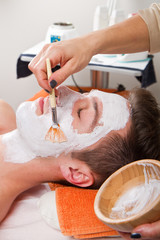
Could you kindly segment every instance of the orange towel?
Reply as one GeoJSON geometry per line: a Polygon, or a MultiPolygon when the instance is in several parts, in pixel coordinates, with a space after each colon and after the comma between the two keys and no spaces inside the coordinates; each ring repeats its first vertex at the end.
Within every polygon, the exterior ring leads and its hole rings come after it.
{"type": "Polygon", "coordinates": [[[117,232],[106,225],[99,220],[96,216],[94,212],[94,201],[97,190],[83,189],[78,188],[74,187],[64,187],[59,185],[50,184],[51,190],[55,189],[56,193],[56,204],[58,217],[61,231],[64,235],[68,236],[72,236],[79,239],[86,238],[91,238],[109,236],[120,236],[117,232]]]}
{"type": "Polygon", "coordinates": [[[48,93],[46,92],[42,89],[42,90],[35,94],[32,98],[28,99],[28,101],[33,101],[39,98],[40,97],[44,97],[48,96],[48,93]]]}

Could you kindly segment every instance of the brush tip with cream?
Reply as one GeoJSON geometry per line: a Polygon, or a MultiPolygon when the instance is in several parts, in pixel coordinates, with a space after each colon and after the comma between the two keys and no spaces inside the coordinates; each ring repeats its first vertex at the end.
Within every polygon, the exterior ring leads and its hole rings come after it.
{"type": "Polygon", "coordinates": [[[52,125],[46,135],[45,140],[47,140],[54,143],[56,142],[63,143],[61,142],[66,142],[67,140],[67,139],[62,130],[61,131],[59,124],[57,128],[53,128],[53,127],[52,125]]]}

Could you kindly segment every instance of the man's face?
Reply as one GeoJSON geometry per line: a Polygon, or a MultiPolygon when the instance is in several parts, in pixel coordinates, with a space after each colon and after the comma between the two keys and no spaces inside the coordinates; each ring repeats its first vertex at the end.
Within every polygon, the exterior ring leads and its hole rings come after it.
{"type": "Polygon", "coordinates": [[[67,141],[63,143],[52,143],[44,139],[52,123],[51,111],[48,97],[44,98],[40,98],[33,102],[26,102],[20,105],[17,111],[17,125],[20,133],[32,150],[39,156],[48,156],[50,155],[57,156],[64,152],[66,153],[77,150],[80,150],[92,145],[113,130],[119,130],[125,127],[129,119],[129,110],[127,104],[127,100],[120,96],[115,94],[105,93],[97,90],[93,90],[88,94],[81,94],[73,91],[65,87],[62,86],[58,88],[57,113],[59,126],[67,137],[67,141]]]}

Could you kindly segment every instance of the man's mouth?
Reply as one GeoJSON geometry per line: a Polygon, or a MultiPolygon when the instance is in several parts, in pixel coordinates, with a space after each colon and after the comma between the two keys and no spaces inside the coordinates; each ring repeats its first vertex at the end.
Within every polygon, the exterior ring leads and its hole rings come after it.
{"type": "Polygon", "coordinates": [[[42,97],[38,99],[37,100],[36,106],[37,106],[36,110],[36,114],[39,116],[45,114],[47,114],[48,113],[50,109],[49,104],[49,97],[44,98],[42,97]]]}
{"type": "MultiPolygon", "coordinates": [[[[57,93],[56,102],[56,106],[59,107],[64,107],[66,105],[67,101],[70,101],[70,96],[76,95],[80,96],[82,95],[77,92],[75,92],[68,88],[64,86],[62,86],[58,88],[56,92],[57,93]]],[[[44,115],[42,114],[46,114],[52,111],[51,110],[51,109],[49,101],[49,96],[44,98],[42,97],[41,96],[38,100],[37,98],[36,104],[37,108],[36,109],[36,115],[39,116],[44,115]]]]}
{"type": "Polygon", "coordinates": [[[41,113],[42,115],[44,112],[44,98],[40,98],[39,101],[39,105],[41,113]]]}

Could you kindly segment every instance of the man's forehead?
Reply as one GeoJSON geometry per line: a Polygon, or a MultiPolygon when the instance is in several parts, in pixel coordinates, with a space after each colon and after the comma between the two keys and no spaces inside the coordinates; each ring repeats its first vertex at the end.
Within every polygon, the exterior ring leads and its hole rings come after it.
{"type": "Polygon", "coordinates": [[[61,101],[63,101],[63,98],[66,96],[70,97],[66,100],[70,101],[71,98],[76,97],[78,100],[78,98],[89,97],[98,97],[103,103],[108,102],[116,103],[117,102],[121,101],[121,100],[126,102],[127,100],[123,97],[119,95],[114,93],[110,93],[102,91],[96,89],[92,89],[89,93],[80,94],[79,92],[76,92],[70,89],[65,86],[59,86],[58,89],[59,94],[63,95],[62,96],[61,101]]]}
{"type": "Polygon", "coordinates": [[[110,102],[111,101],[117,103],[115,102],[122,101],[127,102],[127,98],[126,100],[124,97],[114,93],[109,93],[98,90],[91,90],[89,94],[87,95],[90,97],[95,96],[99,97],[102,101],[106,102],[106,101],[110,102]]]}

